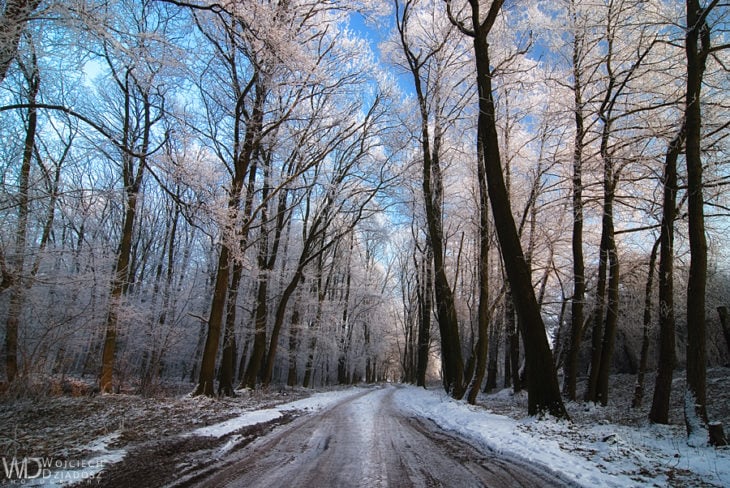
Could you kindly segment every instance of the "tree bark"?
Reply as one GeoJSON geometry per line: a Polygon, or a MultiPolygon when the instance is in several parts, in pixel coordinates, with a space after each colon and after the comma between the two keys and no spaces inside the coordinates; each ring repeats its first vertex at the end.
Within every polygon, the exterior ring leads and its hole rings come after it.
{"type": "Polygon", "coordinates": [[[19,369],[18,358],[18,340],[20,317],[23,307],[25,295],[24,275],[30,195],[30,174],[37,129],[37,109],[34,107],[40,87],[40,77],[34,53],[32,54],[33,61],[31,66],[23,70],[28,86],[27,100],[30,106],[28,110],[28,119],[23,149],[23,155],[19,177],[18,200],[18,223],[15,235],[15,244],[9,282],[11,286],[11,294],[8,307],[5,331],[5,363],[6,377],[9,384],[17,379],[19,369]]]}
{"type": "MultiPolygon", "coordinates": [[[[585,277],[585,272],[583,252],[583,233],[582,164],[585,133],[583,110],[582,89],[580,62],[580,51],[582,44],[582,37],[576,32],[573,44],[573,54],[572,58],[573,70],[574,119],[576,131],[573,146],[572,208],[573,214],[572,243],[573,269],[573,295],[571,301],[571,319],[568,352],[565,359],[563,392],[569,400],[576,400],[576,381],[578,373],[578,362],[584,327],[585,277]]],[[[574,8],[571,13],[575,23],[576,15],[574,8]]]]}
{"type": "Polygon", "coordinates": [[[489,345],[489,324],[490,320],[489,305],[489,256],[490,246],[489,223],[489,202],[485,168],[484,147],[480,142],[478,148],[477,170],[478,175],[480,219],[479,240],[478,283],[479,291],[478,314],[477,318],[478,324],[478,336],[475,353],[475,373],[469,391],[467,400],[471,404],[475,404],[477,395],[480,390],[486,370],[489,345]]]}
{"type": "Polygon", "coordinates": [[[230,261],[229,256],[230,252],[227,245],[223,243],[219,256],[212,301],[207,326],[207,332],[201,361],[197,387],[194,391],[193,396],[203,395],[214,396],[215,364],[219,343],[227,292],[230,261]]]}
{"type": "MultiPolygon", "coordinates": [[[[535,415],[547,412],[558,418],[568,417],[562,400],[545,328],[532,284],[529,266],[525,258],[512,214],[503,176],[496,125],[496,117],[492,89],[492,79],[487,38],[501,8],[503,0],[492,1],[484,21],[480,15],[480,0],[468,0],[471,7],[471,30],[465,28],[463,23],[455,22],[463,32],[473,37],[479,97],[478,135],[484,151],[484,161],[489,197],[498,238],[522,333],[525,352],[528,381],[528,414],[535,415]]],[[[447,5],[451,18],[450,5],[447,0],[447,5]]]]}
{"type": "Polygon", "coordinates": [[[223,330],[223,345],[219,369],[218,382],[219,380],[218,393],[219,396],[235,396],[233,388],[233,380],[235,373],[235,362],[236,352],[235,329],[237,313],[236,312],[239,287],[243,272],[243,266],[241,262],[236,259],[231,263],[232,271],[227,293],[225,320],[223,330]]]}
{"type": "Polygon", "coordinates": [[[418,386],[426,387],[426,377],[430,348],[430,340],[432,308],[433,286],[433,253],[429,238],[427,238],[424,254],[421,259],[422,277],[422,283],[419,283],[419,314],[418,321],[419,325],[418,334],[418,349],[416,383],[418,386]]]}
{"type": "Polygon", "coordinates": [[[661,238],[656,240],[651,252],[649,261],[647,279],[645,287],[645,292],[642,335],[642,340],[637,378],[632,403],[632,408],[637,408],[641,407],[643,401],[644,391],[645,375],[647,367],[650,341],[650,334],[652,318],[652,313],[653,302],[652,298],[656,261],[661,238]]]}
{"type": "Polygon", "coordinates": [[[673,372],[676,363],[675,336],[674,287],[673,273],[674,249],[674,223],[677,212],[676,196],[677,192],[677,160],[684,144],[685,131],[684,123],[677,136],[670,142],[665,158],[662,225],[660,232],[659,297],[659,346],[658,365],[652,404],[649,416],[650,422],[665,424],[669,423],[669,411],[673,372]]]}
{"type": "Polygon", "coordinates": [[[685,102],[687,187],[690,254],[690,265],[687,292],[687,389],[685,407],[685,413],[688,435],[692,436],[697,427],[707,428],[706,389],[706,339],[705,302],[707,271],[707,246],[704,219],[703,174],[701,151],[702,134],[701,93],[706,60],[711,48],[710,41],[710,29],[706,22],[706,15],[718,2],[713,0],[708,8],[702,8],[699,0],[686,0],[687,25],[685,43],[687,67],[686,95],[685,102]],[[691,418],[697,418],[701,425],[696,425],[691,418]]]}
{"type": "MultiPolygon", "coordinates": [[[[152,125],[151,114],[151,103],[146,93],[140,93],[143,102],[143,132],[140,151],[141,157],[137,158],[126,152],[122,153],[123,177],[125,200],[125,212],[122,228],[121,240],[117,252],[117,257],[112,280],[102,353],[102,361],[99,385],[101,392],[108,393],[112,391],[119,313],[123,297],[128,291],[130,279],[130,268],[137,203],[146,164],[146,154],[149,148],[152,125]],[[134,163],[138,159],[136,169],[134,163]]],[[[131,69],[127,69],[123,82],[118,79],[118,84],[124,95],[123,145],[126,149],[134,147],[132,124],[133,120],[132,94],[133,86],[140,89],[132,75],[131,69]]]]}
{"type": "Polygon", "coordinates": [[[431,124],[426,96],[423,86],[421,71],[429,57],[412,51],[406,38],[406,32],[409,13],[407,3],[402,13],[396,8],[396,19],[402,45],[413,79],[420,112],[421,133],[420,138],[423,161],[422,172],[423,178],[422,185],[428,233],[433,250],[434,270],[434,285],[437,315],[441,340],[443,382],[445,390],[456,399],[462,398],[465,392],[464,381],[464,365],[461,350],[458,321],[453,293],[446,273],[441,206],[443,195],[443,184],[440,165],[441,123],[437,114],[434,121],[433,148],[429,128],[431,124]]]}
{"type": "Polygon", "coordinates": [[[5,8],[0,19],[0,53],[0,83],[2,83],[12,62],[15,58],[21,37],[27,23],[40,4],[42,0],[8,0],[5,4],[5,8]]]}
{"type": "Polygon", "coordinates": [[[728,351],[730,354],[730,324],[728,306],[718,306],[717,310],[720,320],[723,333],[728,351]]]}

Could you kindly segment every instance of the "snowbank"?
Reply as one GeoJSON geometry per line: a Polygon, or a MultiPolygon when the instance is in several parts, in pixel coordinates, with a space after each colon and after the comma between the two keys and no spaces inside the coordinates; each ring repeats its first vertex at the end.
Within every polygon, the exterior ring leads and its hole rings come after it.
{"type": "Polygon", "coordinates": [[[606,423],[596,425],[550,420],[539,421],[530,417],[519,420],[491,413],[479,406],[473,406],[451,399],[443,393],[414,387],[404,387],[397,392],[395,398],[400,408],[432,420],[442,428],[468,438],[481,447],[499,454],[540,466],[569,481],[586,487],[679,486],[730,486],[730,451],[704,447],[691,447],[676,429],[671,426],[647,425],[643,427],[632,427],[606,423]]]}

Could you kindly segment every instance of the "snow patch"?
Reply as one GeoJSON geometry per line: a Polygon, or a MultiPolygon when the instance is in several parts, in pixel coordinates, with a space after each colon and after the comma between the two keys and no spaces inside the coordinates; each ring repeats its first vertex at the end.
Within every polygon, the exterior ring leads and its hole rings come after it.
{"type": "Polygon", "coordinates": [[[284,412],[299,411],[315,411],[320,410],[363,392],[364,390],[358,388],[346,389],[348,390],[333,391],[314,394],[310,397],[277,406],[273,408],[246,412],[239,416],[226,421],[196,429],[186,435],[199,436],[208,436],[220,438],[237,431],[245,427],[271,421],[281,417],[284,412]]]}
{"type": "MultiPolygon", "coordinates": [[[[464,437],[486,450],[536,466],[541,466],[569,482],[585,487],[637,487],[650,485],[688,486],[677,479],[690,473],[705,486],[730,486],[730,450],[691,446],[687,444],[686,438],[678,437],[676,427],[646,424],[638,427],[619,425],[605,421],[594,426],[553,419],[543,420],[527,417],[518,420],[502,415],[493,414],[481,407],[475,407],[452,399],[441,393],[414,387],[404,387],[394,394],[397,404],[403,409],[432,420],[442,428],[464,437]]],[[[505,396],[504,390],[497,395],[505,396]]]]}
{"type": "Polygon", "coordinates": [[[125,457],[126,451],[122,449],[118,450],[111,449],[107,447],[120,437],[120,433],[116,432],[97,439],[87,446],[86,450],[96,454],[91,457],[80,461],[45,458],[40,459],[42,466],[36,478],[19,480],[18,482],[24,486],[41,487],[54,487],[65,486],[85,481],[92,483],[98,474],[109,465],[119,462],[125,457]]]}

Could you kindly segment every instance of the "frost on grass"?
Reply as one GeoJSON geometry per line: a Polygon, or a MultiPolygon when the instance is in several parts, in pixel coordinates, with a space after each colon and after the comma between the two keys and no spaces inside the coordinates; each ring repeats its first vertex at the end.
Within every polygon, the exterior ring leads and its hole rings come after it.
{"type": "Polygon", "coordinates": [[[217,399],[185,396],[148,398],[134,395],[101,395],[93,397],[76,397],[54,396],[38,398],[0,399],[0,457],[50,457],[61,460],[78,460],[93,457],[93,451],[89,446],[111,434],[116,435],[107,448],[114,450],[152,440],[157,440],[231,419],[249,411],[273,407],[279,404],[308,396],[312,392],[299,389],[281,391],[259,392],[241,392],[237,397],[217,399]]]}

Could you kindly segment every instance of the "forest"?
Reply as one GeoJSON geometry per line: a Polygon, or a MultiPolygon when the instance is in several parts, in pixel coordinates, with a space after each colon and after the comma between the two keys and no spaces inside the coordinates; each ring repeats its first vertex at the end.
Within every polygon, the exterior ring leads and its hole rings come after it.
{"type": "Polygon", "coordinates": [[[5,0],[0,21],[0,288],[1,390],[9,394],[68,387],[72,378],[91,382],[99,392],[152,394],[170,384],[187,384],[193,395],[232,396],[238,388],[265,388],[270,385],[313,386],[378,382],[441,383],[448,395],[474,403],[478,393],[505,387],[528,391],[528,413],[567,417],[564,401],[608,402],[610,374],[636,374],[634,406],[651,402],[650,421],[667,424],[673,373],[680,368],[687,376],[685,411],[688,431],[709,428],[706,368],[730,363],[730,254],[726,239],[730,228],[730,5],[720,0],[350,0],[5,0]],[[585,392],[575,387],[578,378],[587,378],[585,392]]]}

